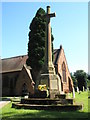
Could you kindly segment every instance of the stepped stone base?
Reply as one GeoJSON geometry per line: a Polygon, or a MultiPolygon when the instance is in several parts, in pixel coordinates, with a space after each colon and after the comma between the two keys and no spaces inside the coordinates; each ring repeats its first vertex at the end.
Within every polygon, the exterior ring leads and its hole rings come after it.
{"type": "Polygon", "coordinates": [[[35,104],[40,105],[52,105],[65,104],[73,104],[73,99],[48,99],[50,98],[45,99],[35,98],[37,99],[31,98],[27,98],[29,99],[21,99],[21,104],[33,104],[37,105],[35,104]]]}
{"type": "Polygon", "coordinates": [[[38,110],[53,110],[64,111],[68,110],[69,111],[79,110],[83,108],[83,106],[81,105],[76,105],[73,103],[73,99],[67,99],[65,98],[65,94],[61,95],[56,95],[57,98],[53,99],[49,98],[25,98],[21,99],[21,102],[19,103],[14,103],[13,102],[12,107],[17,108],[31,109],[35,110],[33,109],[38,110]]]}
{"type": "Polygon", "coordinates": [[[12,108],[22,109],[20,108],[26,109],[39,110],[50,110],[55,111],[53,110],[62,111],[73,111],[82,109],[82,105],[39,105],[25,104],[17,104],[13,103],[12,106],[12,108]]]}
{"type": "Polygon", "coordinates": [[[21,99],[21,102],[19,103],[14,103],[13,102],[12,107],[17,108],[31,109],[35,110],[33,109],[38,110],[53,110],[64,111],[68,110],[69,111],[79,110],[83,108],[83,106],[81,105],[75,105],[73,101],[73,99],[66,99],[66,94],[61,94],[63,95],[59,94],[56,94],[55,97],[57,97],[53,99],[49,98],[25,98],[21,99]]]}

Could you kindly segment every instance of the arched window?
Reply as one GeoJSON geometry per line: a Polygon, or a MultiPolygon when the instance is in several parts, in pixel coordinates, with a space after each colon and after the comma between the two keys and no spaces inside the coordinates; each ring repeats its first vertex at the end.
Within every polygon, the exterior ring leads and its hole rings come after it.
{"type": "Polygon", "coordinates": [[[63,91],[63,87],[62,78],[59,72],[58,74],[60,78],[61,84],[61,91],[63,91]]]}
{"type": "Polygon", "coordinates": [[[64,61],[62,65],[62,70],[63,82],[66,82],[66,67],[64,61]]]}

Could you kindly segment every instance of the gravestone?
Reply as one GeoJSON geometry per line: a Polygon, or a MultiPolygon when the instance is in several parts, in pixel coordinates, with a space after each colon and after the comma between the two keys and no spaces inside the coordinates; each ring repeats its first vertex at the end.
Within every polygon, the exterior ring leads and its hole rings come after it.
{"type": "Polygon", "coordinates": [[[77,91],[79,94],[79,88],[77,86],[77,91]]]}
{"type": "Polygon", "coordinates": [[[73,86],[73,93],[72,91],[73,95],[73,99],[75,99],[75,91],[73,86]]]}
{"type": "Polygon", "coordinates": [[[56,75],[54,66],[52,60],[52,50],[51,35],[51,31],[50,20],[51,18],[56,16],[56,14],[54,13],[50,13],[50,6],[47,6],[47,14],[42,17],[45,17],[47,22],[46,23],[46,33],[47,37],[46,35],[45,48],[45,60],[42,70],[41,69],[40,79],[39,83],[37,85],[39,84],[44,85],[42,84],[46,84],[47,88],[48,86],[49,94],[50,98],[55,98],[56,93],[57,94],[60,94],[61,88],[61,83],[60,79],[58,75],[56,75]]]}

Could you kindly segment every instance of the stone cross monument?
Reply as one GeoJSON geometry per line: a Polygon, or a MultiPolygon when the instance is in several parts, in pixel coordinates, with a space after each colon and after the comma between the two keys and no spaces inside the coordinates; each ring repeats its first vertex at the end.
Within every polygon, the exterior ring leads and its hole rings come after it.
{"type": "Polygon", "coordinates": [[[58,75],[56,75],[54,66],[52,60],[52,50],[51,35],[51,31],[50,22],[50,18],[57,16],[54,14],[56,13],[50,13],[50,6],[47,6],[47,14],[43,16],[45,17],[47,22],[46,25],[46,34],[47,38],[46,36],[45,47],[45,62],[43,67],[41,71],[39,84],[44,85],[42,84],[47,84],[45,85],[49,88],[49,92],[50,98],[54,98],[56,94],[60,93],[61,89],[61,83],[60,79],[58,75]]]}
{"type": "Polygon", "coordinates": [[[53,72],[54,74],[55,69],[54,71],[54,67],[52,61],[52,45],[51,36],[51,32],[50,19],[51,17],[55,17],[57,15],[54,13],[50,13],[50,6],[47,6],[47,14],[45,15],[46,19],[46,23],[47,21],[46,26],[46,38],[47,36],[45,43],[45,64],[47,68],[46,68],[48,73],[52,73],[53,72]]]}

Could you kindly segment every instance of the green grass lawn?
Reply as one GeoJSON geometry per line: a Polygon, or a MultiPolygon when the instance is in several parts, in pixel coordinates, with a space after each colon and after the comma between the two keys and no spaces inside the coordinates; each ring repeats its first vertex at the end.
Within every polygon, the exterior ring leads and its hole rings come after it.
{"type": "Polygon", "coordinates": [[[88,109],[88,92],[81,92],[80,94],[76,93],[76,96],[75,101],[80,104],[80,103],[82,104],[83,102],[83,110],[66,112],[57,111],[53,111],[37,110],[31,110],[19,109],[11,108],[12,104],[13,103],[10,103],[4,107],[2,109],[2,120],[7,120],[14,119],[12,120],[24,119],[26,120],[32,118],[49,118],[47,119],[52,118],[69,118],[69,120],[73,120],[75,118],[88,118],[88,112],[89,114],[88,109]]]}

